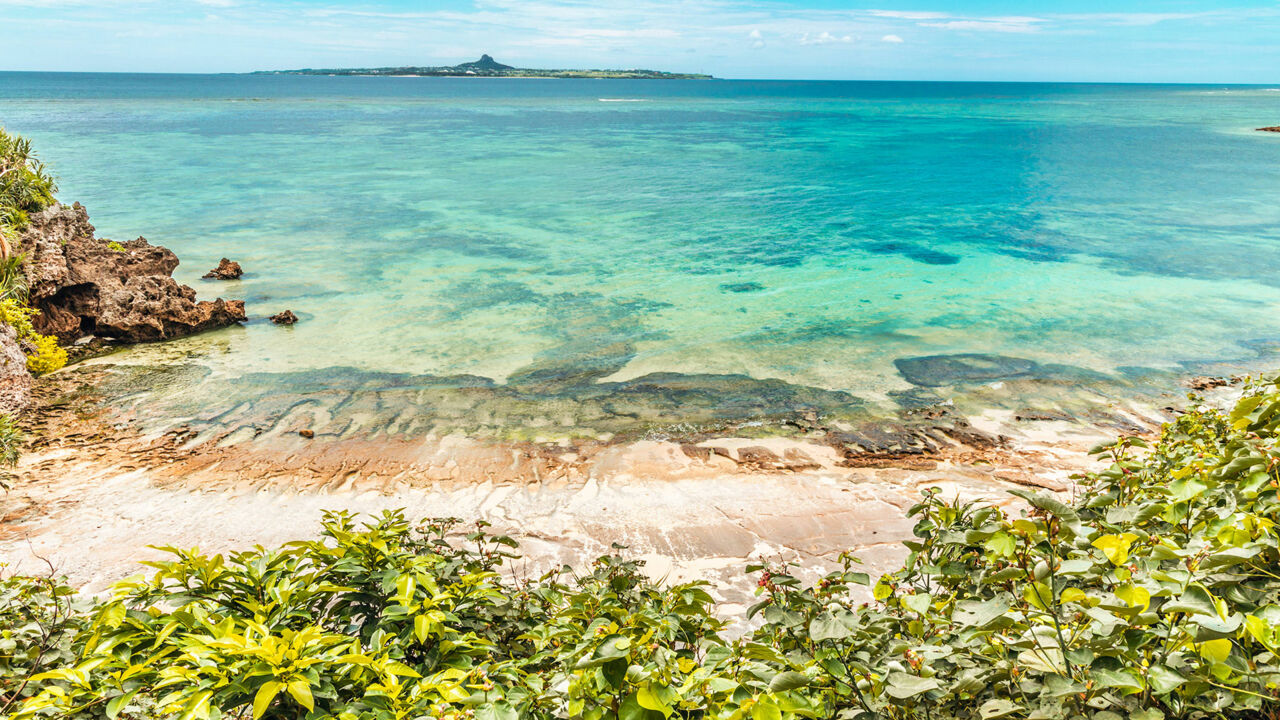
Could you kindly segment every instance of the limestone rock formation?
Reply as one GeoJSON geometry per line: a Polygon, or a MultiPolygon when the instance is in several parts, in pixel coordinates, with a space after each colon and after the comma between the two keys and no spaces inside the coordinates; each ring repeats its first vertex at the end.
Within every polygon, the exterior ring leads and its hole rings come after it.
{"type": "Polygon", "coordinates": [[[1258,131],[1267,132],[1273,132],[1280,133],[1280,126],[1273,126],[1267,127],[1258,128],[1258,131]]]}
{"type": "Polygon", "coordinates": [[[26,408],[31,400],[32,378],[26,367],[26,356],[20,345],[13,327],[6,323],[0,323],[0,413],[15,414],[26,408]]]}
{"type": "Polygon", "coordinates": [[[278,325],[294,325],[298,320],[297,316],[290,310],[287,309],[282,312],[270,317],[270,321],[278,325]]]}
{"type": "Polygon", "coordinates": [[[208,279],[229,280],[238,279],[243,275],[243,271],[239,263],[224,257],[220,261],[218,266],[204,275],[202,279],[208,279]]]}
{"type": "Polygon", "coordinates": [[[175,254],[164,247],[154,246],[141,237],[123,244],[96,238],[85,208],[78,203],[71,206],[56,205],[33,215],[19,240],[20,251],[26,253],[31,305],[42,312],[35,320],[36,330],[68,342],[88,334],[134,342],[169,339],[245,321],[243,301],[197,301],[194,289],[177,283],[171,276],[179,261],[175,254]]]}

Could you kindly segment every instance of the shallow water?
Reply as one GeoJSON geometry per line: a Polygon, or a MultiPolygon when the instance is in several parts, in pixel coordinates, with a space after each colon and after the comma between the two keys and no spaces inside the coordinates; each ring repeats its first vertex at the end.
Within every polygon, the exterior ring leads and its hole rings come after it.
{"type": "Polygon", "coordinates": [[[1216,360],[1255,360],[1280,334],[1280,137],[1251,131],[1280,121],[1280,95],[1271,88],[907,83],[558,81],[294,77],[0,74],[0,124],[31,137],[61,179],[61,198],[85,202],[101,235],[125,240],[141,233],[181,255],[178,276],[203,294],[246,298],[253,323],[237,328],[115,355],[111,361],[181,368],[132,372],[120,385],[158,412],[210,419],[225,411],[283,412],[301,400],[343,410],[355,424],[432,428],[435,420],[479,436],[528,426],[615,434],[633,426],[766,419],[809,406],[833,413],[919,401],[913,387],[936,398],[1008,376],[1129,387],[1216,360]],[[1013,357],[992,370],[927,377],[902,371],[904,358],[967,353],[1013,357]],[[247,268],[244,280],[219,284],[198,279],[224,255],[247,268]],[[303,320],[290,329],[263,319],[288,307],[303,320]]]}

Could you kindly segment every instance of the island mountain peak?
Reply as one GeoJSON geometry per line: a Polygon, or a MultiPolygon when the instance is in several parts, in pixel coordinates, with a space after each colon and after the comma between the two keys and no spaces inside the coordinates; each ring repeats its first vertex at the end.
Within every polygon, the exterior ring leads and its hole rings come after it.
{"type": "Polygon", "coordinates": [[[515,67],[496,62],[493,57],[487,54],[482,54],[479,60],[472,62],[459,64],[453,67],[460,69],[483,70],[495,71],[506,70],[514,70],[515,67]]]}

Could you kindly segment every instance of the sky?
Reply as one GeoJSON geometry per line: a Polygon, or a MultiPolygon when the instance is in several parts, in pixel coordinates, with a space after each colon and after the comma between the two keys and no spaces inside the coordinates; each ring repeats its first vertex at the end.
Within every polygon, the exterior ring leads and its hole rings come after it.
{"type": "Polygon", "coordinates": [[[0,0],[0,70],[147,72],[232,72],[310,67],[360,67],[456,64],[489,53],[501,62],[522,67],[573,68],[637,68],[708,73],[725,78],[1280,83],[1280,1],[1178,0],[1157,3],[1132,0],[867,0],[535,0],[66,0],[0,0]]]}

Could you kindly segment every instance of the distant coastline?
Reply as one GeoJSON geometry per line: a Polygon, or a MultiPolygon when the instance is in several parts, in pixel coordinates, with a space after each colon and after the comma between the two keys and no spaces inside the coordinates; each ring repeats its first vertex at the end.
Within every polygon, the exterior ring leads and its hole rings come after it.
{"type": "Polygon", "coordinates": [[[368,68],[343,68],[321,69],[312,68],[285,70],[255,71],[253,75],[312,75],[335,76],[411,77],[517,78],[562,79],[644,79],[667,80],[702,80],[715,79],[711,75],[691,73],[677,73],[644,69],[617,70],[613,69],[540,69],[518,68],[496,62],[491,56],[485,54],[477,61],[451,66],[415,66],[368,68]]]}

